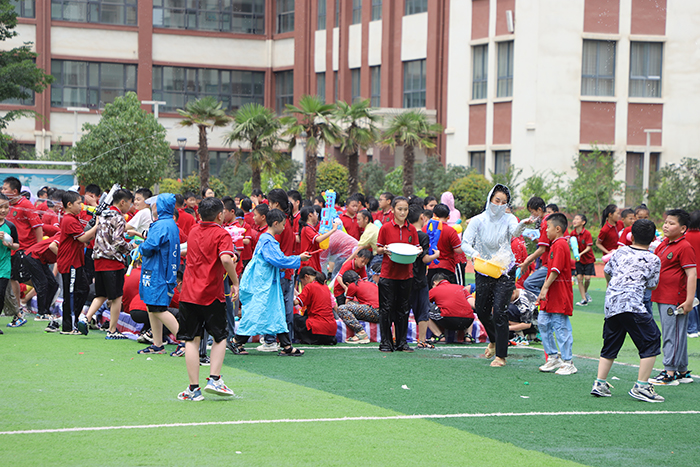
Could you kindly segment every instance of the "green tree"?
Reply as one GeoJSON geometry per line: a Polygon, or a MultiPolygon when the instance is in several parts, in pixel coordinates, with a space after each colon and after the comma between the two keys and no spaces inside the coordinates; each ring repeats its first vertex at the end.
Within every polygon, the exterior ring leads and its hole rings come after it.
{"type": "Polygon", "coordinates": [[[322,162],[318,165],[317,178],[317,189],[319,193],[323,192],[330,189],[336,191],[336,198],[337,202],[342,203],[348,190],[349,180],[348,182],[349,173],[348,168],[338,162],[332,158],[328,158],[326,161],[322,162]]]}
{"type": "Polygon", "coordinates": [[[380,119],[372,111],[370,99],[356,101],[351,104],[341,101],[337,102],[336,118],[342,129],[342,135],[340,141],[340,151],[347,155],[349,176],[348,185],[348,195],[358,192],[359,174],[359,152],[367,149],[376,142],[378,135],[377,123],[380,119]]]}
{"type": "Polygon", "coordinates": [[[289,144],[290,151],[301,140],[306,140],[305,155],[306,164],[305,183],[305,199],[312,199],[316,193],[316,177],[317,155],[319,148],[322,144],[326,147],[336,143],[340,137],[340,127],[333,120],[336,104],[326,104],[317,96],[303,95],[300,100],[298,107],[286,103],[285,117],[281,119],[283,125],[287,126],[285,134],[291,137],[289,144]]]}
{"type": "MultiPolygon", "coordinates": [[[[262,187],[261,190],[264,192],[268,192],[275,188],[280,188],[284,189],[287,184],[287,180],[283,172],[274,172],[269,174],[263,174],[261,183],[262,187]]],[[[252,192],[252,184],[251,179],[244,183],[243,193],[249,196],[252,192]]]]}
{"type": "Polygon", "coordinates": [[[436,138],[442,131],[442,126],[438,124],[431,124],[424,112],[417,110],[412,110],[397,114],[391,120],[382,135],[382,145],[390,148],[395,151],[396,146],[403,146],[403,195],[410,196],[414,191],[414,175],[415,149],[431,150],[436,147],[436,138]]]}
{"type": "Polygon", "coordinates": [[[219,179],[227,186],[228,192],[233,194],[244,193],[244,184],[252,179],[252,170],[249,164],[246,163],[245,156],[242,156],[240,163],[236,158],[230,158],[226,161],[224,163],[219,173],[219,179]]]}
{"type": "MultiPolygon", "coordinates": [[[[9,99],[30,99],[34,93],[42,93],[55,79],[36,66],[37,54],[31,50],[32,42],[25,42],[22,46],[8,50],[0,51],[0,103],[9,99]]],[[[8,0],[0,0],[0,41],[5,41],[15,37],[19,34],[14,30],[17,25],[17,16],[14,5],[8,0]]],[[[30,110],[10,110],[3,112],[0,116],[0,148],[1,150],[10,139],[4,132],[10,123],[18,118],[39,115],[35,112],[30,110]]]]}
{"type": "Polygon", "coordinates": [[[520,184],[518,180],[522,174],[523,170],[511,164],[508,168],[505,173],[497,174],[492,171],[490,171],[492,182],[494,185],[499,183],[509,188],[511,195],[511,204],[514,205],[518,196],[518,188],[520,184]]]}
{"type": "Polygon", "coordinates": [[[553,198],[557,194],[560,181],[563,175],[551,172],[547,173],[543,172],[535,172],[526,179],[520,192],[523,204],[526,204],[529,199],[534,196],[540,197],[547,202],[553,198]]]}
{"type": "MultiPolygon", "coordinates": [[[[201,195],[200,183],[200,179],[195,173],[183,179],[180,194],[190,191],[197,195],[201,195]]],[[[228,188],[222,181],[215,177],[210,177],[208,187],[212,189],[216,196],[220,198],[229,194],[228,188]]]]}
{"type": "Polygon", "coordinates": [[[159,183],[159,189],[160,193],[182,194],[182,182],[177,180],[173,178],[163,178],[159,183]]]}
{"type": "Polygon", "coordinates": [[[360,173],[360,181],[364,193],[368,196],[378,197],[382,190],[384,185],[386,176],[384,166],[375,161],[372,161],[367,163],[361,164],[360,173]]]}
{"type": "Polygon", "coordinates": [[[257,103],[250,103],[242,106],[234,115],[233,129],[226,135],[225,142],[230,145],[239,142],[245,143],[249,148],[249,150],[240,149],[234,153],[239,166],[242,160],[242,155],[246,154],[246,163],[250,166],[252,173],[252,189],[261,189],[261,176],[263,172],[270,173],[280,169],[285,161],[275,148],[279,141],[279,135],[281,128],[281,123],[273,111],[257,103]]]}
{"type": "Polygon", "coordinates": [[[117,97],[113,103],[106,105],[98,124],[85,123],[82,127],[84,134],[71,151],[77,163],[76,174],[82,184],[94,183],[107,188],[115,183],[130,187],[150,187],[161,179],[172,156],[172,151],[166,139],[166,130],[152,115],[143,110],[136,93],[130,92],[122,97],[117,97]]]}
{"type": "Polygon", "coordinates": [[[462,216],[468,219],[480,213],[484,210],[488,194],[492,185],[484,176],[475,172],[472,172],[465,177],[456,180],[450,185],[449,190],[454,196],[455,200],[455,207],[461,212],[462,216]]]}
{"type": "Polygon", "coordinates": [[[683,158],[680,164],[669,164],[663,167],[658,175],[658,181],[657,188],[649,192],[649,207],[653,216],[660,219],[666,209],[681,208],[691,212],[700,208],[700,159],[683,158]]]}
{"type": "Polygon", "coordinates": [[[404,181],[403,170],[403,166],[398,166],[392,171],[386,174],[384,186],[376,196],[378,198],[381,192],[389,192],[397,196],[403,194],[404,181]]]}
{"type": "Polygon", "coordinates": [[[467,176],[472,169],[467,167],[450,165],[446,168],[437,158],[429,157],[424,162],[415,166],[415,172],[421,175],[416,181],[416,186],[425,190],[428,195],[434,196],[439,198],[442,193],[448,191],[449,187],[454,180],[467,176]]]}
{"type": "Polygon", "coordinates": [[[210,95],[193,101],[188,101],[184,109],[177,109],[177,111],[183,119],[179,122],[182,127],[197,127],[198,131],[198,150],[200,189],[196,192],[209,187],[210,167],[208,144],[207,129],[211,130],[216,127],[222,127],[227,125],[231,120],[222,108],[223,104],[210,95]]]}

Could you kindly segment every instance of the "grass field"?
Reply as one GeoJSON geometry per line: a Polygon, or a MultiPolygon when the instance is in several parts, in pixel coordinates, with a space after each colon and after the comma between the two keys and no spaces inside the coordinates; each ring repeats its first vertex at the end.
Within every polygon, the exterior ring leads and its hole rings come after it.
{"type": "MultiPolygon", "coordinates": [[[[646,404],[626,395],[636,378],[636,367],[618,364],[612,369],[613,398],[598,399],[588,395],[598,366],[595,358],[601,346],[603,280],[593,284],[593,305],[575,311],[573,320],[576,375],[560,376],[536,371],[543,360],[541,346],[512,348],[506,368],[494,369],[480,355],[484,347],[451,345],[409,354],[382,354],[372,345],[356,347],[309,348],[303,358],[283,358],[253,351],[249,357],[226,356],[222,377],[238,396],[232,400],[208,399],[198,403],[181,402],[175,396],[187,386],[184,359],[160,355],[146,357],[135,354],[142,345],[129,341],[105,341],[104,333],[92,331],[88,337],[43,334],[44,323],[30,322],[18,330],[4,327],[10,318],[0,318],[5,334],[0,337],[4,351],[0,408],[0,457],[5,465],[98,465],[102,466],[215,464],[220,465],[421,465],[557,465],[630,466],[648,462],[687,466],[700,456],[700,438],[693,427],[700,423],[700,383],[657,388],[667,401],[662,404],[646,404]]],[[[700,368],[700,339],[689,340],[691,369],[700,368]]],[[[634,364],[638,356],[630,342],[622,351],[620,362],[634,364]]],[[[202,382],[209,373],[202,367],[202,382]]]]}

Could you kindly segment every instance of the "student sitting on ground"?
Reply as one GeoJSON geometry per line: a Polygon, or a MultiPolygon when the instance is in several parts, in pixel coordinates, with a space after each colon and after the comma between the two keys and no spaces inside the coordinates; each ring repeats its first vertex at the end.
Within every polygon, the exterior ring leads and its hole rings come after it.
{"type": "Polygon", "coordinates": [[[355,344],[362,344],[369,343],[370,339],[359,321],[364,321],[372,323],[379,323],[379,309],[378,287],[375,282],[361,279],[359,275],[354,271],[350,270],[343,273],[343,282],[347,285],[346,300],[345,304],[338,307],[338,314],[348,328],[352,329],[355,334],[353,337],[346,339],[346,343],[355,344]]]}
{"type": "Polygon", "coordinates": [[[318,345],[335,345],[337,341],[335,335],[338,328],[333,313],[333,305],[329,291],[325,284],[325,275],[307,266],[301,268],[299,274],[299,281],[303,287],[301,294],[294,300],[295,304],[307,308],[304,315],[294,314],[294,329],[295,335],[303,344],[318,345]]]}
{"type": "Polygon", "coordinates": [[[434,335],[430,342],[444,342],[444,330],[467,331],[473,323],[474,319],[474,315],[472,307],[467,298],[467,294],[463,286],[450,283],[444,274],[438,273],[432,278],[433,282],[433,286],[429,293],[429,297],[431,304],[429,315],[430,319],[428,323],[429,328],[434,335]]]}
{"type": "Polygon", "coordinates": [[[516,287],[513,292],[511,298],[511,302],[506,310],[509,326],[509,332],[516,334],[509,342],[515,345],[529,345],[528,340],[523,336],[523,332],[533,329],[533,321],[537,316],[537,296],[523,288],[516,287]]]}

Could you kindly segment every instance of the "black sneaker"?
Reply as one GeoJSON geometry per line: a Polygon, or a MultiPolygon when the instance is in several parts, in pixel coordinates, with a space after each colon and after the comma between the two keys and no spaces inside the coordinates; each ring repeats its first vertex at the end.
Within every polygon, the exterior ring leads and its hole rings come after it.
{"type": "Polygon", "coordinates": [[[682,384],[691,383],[695,382],[694,381],[691,375],[691,370],[689,370],[685,372],[676,372],[675,375],[675,380],[682,384]]]}
{"type": "Polygon", "coordinates": [[[210,366],[211,362],[210,363],[210,358],[207,356],[201,356],[200,359],[200,366],[210,366]]]}
{"type": "Polygon", "coordinates": [[[60,329],[58,322],[54,320],[49,323],[45,329],[45,332],[50,333],[54,333],[59,331],[60,329]]]}
{"type": "Polygon", "coordinates": [[[669,376],[667,372],[664,370],[657,376],[648,380],[649,384],[658,385],[676,386],[680,383],[676,378],[675,373],[674,376],[669,376]]]}

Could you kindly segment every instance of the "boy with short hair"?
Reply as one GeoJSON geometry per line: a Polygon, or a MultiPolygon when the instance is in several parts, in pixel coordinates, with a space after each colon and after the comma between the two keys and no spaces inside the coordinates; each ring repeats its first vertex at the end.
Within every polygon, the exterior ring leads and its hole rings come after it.
{"type": "Polygon", "coordinates": [[[185,356],[190,386],[178,395],[179,400],[201,401],[203,397],[199,388],[199,349],[201,337],[205,329],[214,339],[211,351],[210,377],[204,391],[222,396],[233,396],[234,392],[225,385],[220,375],[226,349],[227,328],[223,279],[226,273],[233,283],[231,289],[232,299],[236,299],[238,292],[238,278],[235,271],[235,254],[231,237],[227,231],[222,228],[223,218],[223,203],[217,198],[204,198],[199,206],[199,213],[203,221],[192,228],[188,240],[187,265],[183,279],[183,287],[180,297],[178,320],[179,324],[178,339],[185,341],[185,356]]]}
{"type": "Polygon", "coordinates": [[[442,223],[440,236],[437,242],[437,248],[440,252],[438,265],[431,261],[428,265],[427,282],[430,289],[434,284],[433,277],[438,274],[444,275],[449,282],[453,284],[457,284],[456,265],[456,256],[463,253],[461,246],[461,239],[454,228],[448,225],[450,210],[447,205],[441,203],[436,205],[433,211],[434,216],[442,223]]]}
{"type": "Polygon", "coordinates": [[[340,218],[347,234],[359,241],[361,232],[357,220],[357,213],[360,206],[359,198],[357,194],[354,194],[347,199],[345,212],[340,214],[340,218]]]}
{"type": "Polygon", "coordinates": [[[693,379],[688,369],[687,336],[688,314],[693,308],[693,301],[695,297],[697,273],[695,252],[692,246],[684,236],[691,216],[681,208],[668,211],[663,227],[664,239],[657,247],[654,253],[660,258],[661,264],[659,286],[652,292],[651,301],[657,304],[660,315],[663,344],[663,360],[664,370],[649,382],[656,385],[676,385],[680,383],[692,383],[693,379]]]}
{"type": "Polygon", "coordinates": [[[548,275],[538,297],[540,308],[538,320],[543,346],[548,358],[546,363],[538,368],[543,372],[551,372],[556,370],[556,374],[563,375],[570,375],[578,372],[572,361],[572,347],[573,341],[571,324],[569,318],[573,311],[573,292],[572,288],[570,250],[564,234],[567,229],[568,221],[562,213],[552,213],[547,220],[547,236],[551,243],[547,267],[548,275]]]}
{"type": "Polygon", "coordinates": [[[608,282],[605,300],[605,323],[603,329],[604,344],[600,356],[597,378],[592,387],[591,394],[598,397],[611,397],[610,386],[606,380],[610,370],[628,334],[632,339],[639,352],[640,362],[637,381],[629,392],[630,396],[643,401],[652,402],[663,402],[664,398],[655,393],[653,386],[648,381],[657,356],[660,352],[660,333],[652,314],[648,312],[643,302],[644,290],[657,288],[661,263],[657,256],[648,251],[649,244],[654,240],[656,227],[652,221],[644,219],[635,222],[632,226],[633,241],[631,246],[624,246],[616,250],[604,268],[605,275],[608,282]]]}
{"type": "MultiPolygon", "coordinates": [[[[9,199],[4,195],[0,193],[0,314],[2,313],[5,301],[5,294],[10,280],[11,270],[11,251],[19,250],[19,244],[17,231],[13,223],[6,220],[9,210],[9,199]]],[[[26,323],[26,319],[18,316],[15,316],[12,322],[7,325],[9,327],[18,327],[26,323]],[[20,325],[17,320],[23,321],[20,325]]],[[[0,334],[4,334],[1,329],[0,334]]]]}
{"type": "Polygon", "coordinates": [[[524,288],[534,294],[538,295],[547,275],[547,270],[546,266],[548,261],[550,242],[547,235],[547,220],[549,216],[546,212],[546,206],[544,200],[538,196],[534,196],[528,200],[527,209],[533,217],[541,220],[540,227],[540,236],[538,240],[538,248],[531,254],[526,259],[520,266],[521,271],[526,271],[532,263],[541,257],[541,266],[531,273],[524,282],[524,288]]]}
{"type": "Polygon", "coordinates": [[[134,236],[139,236],[145,238],[145,233],[147,233],[151,223],[153,222],[153,219],[150,206],[145,202],[153,196],[151,191],[147,188],[140,188],[134,194],[134,206],[137,211],[135,215],[128,221],[126,231],[127,235],[134,236]]]}
{"type": "Polygon", "coordinates": [[[388,192],[384,192],[379,196],[378,203],[379,207],[378,211],[374,213],[373,217],[375,221],[378,220],[380,221],[382,225],[391,220],[392,216],[392,211],[391,207],[394,197],[392,193],[388,192]]]}
{"type": "Polygon", "coordinates": [[[185,199],[183,195],[177,194],[175,196],[175,206],[177,213],[176,223],[186,236],[188,236],[192,228],[196,223],[195,217],[184,208],[185,204],[185,199]]]}

